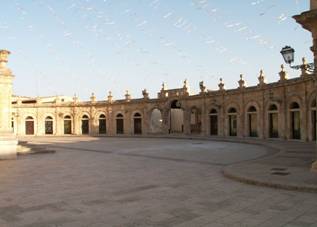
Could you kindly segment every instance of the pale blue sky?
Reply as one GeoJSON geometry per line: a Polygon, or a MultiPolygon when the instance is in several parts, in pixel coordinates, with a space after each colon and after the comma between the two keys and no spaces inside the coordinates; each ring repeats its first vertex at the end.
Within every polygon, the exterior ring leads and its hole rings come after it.
{"type": "MultiPolygon", "coordinates": [[[[199,81],[204,80],[209,89],[216,89],[220,76],[224,81],[227,88],[235,88],[241,72],[249,85],[256,85],[260,68],[263,68],[268,82],[278,81],[279,67],[283,60],[279,52],[283,46],[290,45],[295,48],[297,64],[303,55],[312,62],[312,55],[309,49],[311,42],[310,34],[302,29],[290,16],[309,9],[309,0],[172,0],[50,0],[2,0],[1,4],[0,27],[0,49],[9,49],[12,53],[9,64],[15,75],[14,90],[17,95],[35,96],[66,95],[72,96],[75,92],[83,100],[87,100],[93,91],[99,100],[105,99],[109,90],[113,91],[115,99],[123,99],[125,90],[129,90],[133,97],[140,97],[142,89],[147,88],[152,98],[156,97],[163,81],[171,88],[181,87],[183,79],[187,78],[193,91],[197,93],[199,81]]],[[[290,76],[297,76],[298,72],[288,69],[290,76]]]]}

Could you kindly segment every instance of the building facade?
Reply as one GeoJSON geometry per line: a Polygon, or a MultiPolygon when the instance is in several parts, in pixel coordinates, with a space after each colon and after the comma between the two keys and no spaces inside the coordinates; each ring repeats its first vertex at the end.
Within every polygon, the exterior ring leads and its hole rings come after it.
{"type": "Polygon", "coordinates": [[[142,93],[144,98],[134,99],[127,93],[124,100],[114,100],[110,93],[104,101],[97,101],[95,95],[91,96],[90,101],[82,102],[76,97],[71,98],[67,97],[34,98],[18,97],[13,98],[12,128],[16,135],[21,136],[45,136],[84,135],[103,136],[136,135],[174,135],[224,137],[252,137],[262,139],[272,139],[312,141],[316,140],[316,103],[317,87],[316,74],[306,72],[305,61],[302,66],[301,75],[297,78],[287,79],[287,74],[282,65],[278,81],[273,83],[265,83],[264,72],[260,72],[257,86],[246,87],[241,74],[237,89],[226,90],[222,81],[220,81],[218,90],[211,91],[206,89],[202,81],[199,85],[201,90],[199,94],[190,95],[189,88],[186,80],[182,88],[169,89],[163,84],[157,98],[151,99],[145,89],[142,93]]]}

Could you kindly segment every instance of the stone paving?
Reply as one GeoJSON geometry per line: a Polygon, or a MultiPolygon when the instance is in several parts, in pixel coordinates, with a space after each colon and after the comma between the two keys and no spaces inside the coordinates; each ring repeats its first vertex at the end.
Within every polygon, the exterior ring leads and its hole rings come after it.
{"type": "Polygon", "coordinates": [[[317,193],[317,173],[310,171],[311,163],[316,160],[316,143],[307,143],[291,141],[261,141],[265,147],[273,148],[279,152],[266,157],[253,160],[225,166],[223,170],[225,176],[233,179],[252,184],[292,190],[297,190],[317,193]]]}
{"type": "Polygon", "coordinates": [[[180,227],[221,226],[317,226],[317,194],[300,192],[287,191],[255,186],[239,183],[223,177],[221,170],[228,165],[241,163],[247,160],[260,158],[268,154],[266,148],[257,145],[197,140],[129,138],[101,138],[75,137],[55,138],[30,138],[35,143],[50,143],[57,153],[23,156],[15,161],[0,161],[0,226],[25,226],[29,227],[46,226],[115,226],[121,227],[144,226],[175,226],[180,227]]]}

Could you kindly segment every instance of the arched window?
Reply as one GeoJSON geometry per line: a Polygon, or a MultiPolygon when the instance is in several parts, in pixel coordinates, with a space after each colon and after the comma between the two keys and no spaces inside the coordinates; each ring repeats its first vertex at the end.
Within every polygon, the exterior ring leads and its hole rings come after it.
{"type": "Polygon", "coordinates": [[[11,128],[14,133],[14,131],[15,123],[14,125],[15,121],[13,116],[11,119],[11,128]]]}
{"type": "Polygon", "coordinates": [[[210,113],[209,111],[210,127],[210,135],[218,135],[218,113],[216,109],[211,109],[210,113]]]}
{"type": "Polygon", "coordinates": [[[228,123],[229,127],[228,128],[229,132],[229,136],[237,136],[237,110],[233,107],[228,110],[228,123]]]}
{"type": "Polygon", "coordinates": [[[99,134],[105,134],[107,133],[106,124],[106,116],[104,114],[100,114],[99,117],[99,134]]]}
{"type": "Polygon", "coordinates": [[[135,113],[133,117],[134,127],[134,134],[142,134],[142,117],[140,113],[135,113]]]}
{"type": "Polygon", "coordinates": [[[53,118],[51,116],[47,116],[45,119],[45,134],[48,135],[52,135],[53,133],[53,118]]]}
{"type": "Polygon", "coordinates": [[[276,105],[275,104],[271,104],[269,107],[268,112],[268,120],[269,126],[268,124],[269,132],[269,138],[277,138],[279,137],[278,120],[278,109],[276,105]]]}
{"type": "Polygon", "coordinates": [[[247,113],[248,129],[248,133],[250,137],[256,137],[258,136],[257,125],[257,111],[255,107],[254,106],[250,106],[248,109],[247,113]]]}
{"type": "Polygon", "coordinates": [[[25,134],[28,135],[34,135],[34,121],[33,117],[29,116],[27,118],[26,116],[25,123],[25,134]]]}
{"type": "Polygon", "coordinates": [[[82,121],[81,127],[83,136],[84,135],[89,134],[89,117],[87,115],[83,115],[82,118],[81,123],[82,121]]]}
{"type": "Polygon", "coordinates": [[[301,130],[300,113],[300,107],[298,103],[296,102],[292,102],[290,106],[290,120],[291,138],[294,139],[301,139],[301,130]]]}
{"type": "Polygon", "coordinates": [[[124,134],[124,116],[120,113],[116,115],[116,133],[119,134],[124,134]]]}
{"type": "Polygon", "coordinates": [[[71,116],[67,115],[64,117],[64,133],[65,135],[72,134],[72,120],[71,116]]]}

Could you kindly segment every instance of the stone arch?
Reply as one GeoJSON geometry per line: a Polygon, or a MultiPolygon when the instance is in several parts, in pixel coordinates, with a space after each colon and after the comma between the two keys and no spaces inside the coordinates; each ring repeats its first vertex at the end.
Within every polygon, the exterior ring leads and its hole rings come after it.
{"type": "Polygon", "coordinates": [[[136,110],[132,112],[132,119],[131,117],[132,125],[131,123],[133,130],[133,134],[142,134],[142,132],[143,124],[142,126],[143,120],[143,115],[141,111],[137,110],[136,110]]]}
{"type": "Polygon", "coordinates": [[[150,132],[153,133],[162,133],[163,131],[163,110],[156,106],[152,108],[149,113],[150,113],[150,118],[149,116],[150,122],[150,132]]]}
{"type": "Polygon", "coordinates": [[[287,102],[287,106],[288,110],[290,106],[293,102],[297,102],[301,109],[304,105],[303,106],[303,101],[302,97],[301,97],[298,95],[293,95],[289,97],[288,97],[287,102]]]}
{"type": "Polygon", "coordinates": [[[226,104],[225,113],[229,113],[228,112],[230,108],[235,108],[238,114],[239,112],[240,114],[240,107],[238,103],[234,102],[229,102],[231,103],[226,104]]]}

